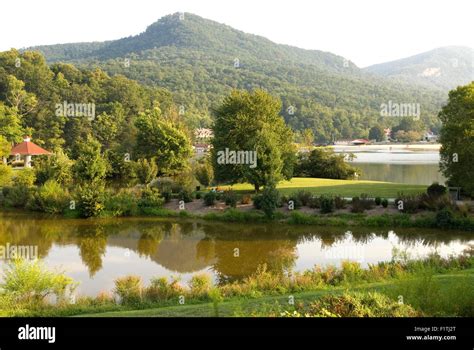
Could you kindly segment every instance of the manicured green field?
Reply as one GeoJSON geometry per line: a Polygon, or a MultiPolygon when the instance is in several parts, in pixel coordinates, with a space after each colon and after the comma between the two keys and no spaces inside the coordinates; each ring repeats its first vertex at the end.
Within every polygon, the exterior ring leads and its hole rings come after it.
{"type": "MultiPolygon", "coordinates": [[[[326,194],[337,195],[348,197],[360,196],[362,194],[367,194],[373,197],[380,197],[395,198],[400,191],[406,194],[414,194],[424,192],[427,186],[421,185],[411,185],[386,182],[354,180],[339,180],[312,178],[293,178],[292,180],[280,182],[277,187],[283,194],[289,194],[301,190],[306,190],[318,195],[326,194]]],[[[232,186],[233,190],[241,192],[253,192],[253,187],[249,184],[237,184],[232,186]]],[[[228,186],[223,187],[228,188],[228,186]]]]}
{"type": "MultiPolygon", "coordinates": [[[[200,303],[202,304],[183,305],[149,309],[126,311],[121,311],[79,315],[79,317],[211,317],[215,315],[212,303],[200,303]]],[[[219,312],[219,316],[227,317],[240,316],[247,316],[254,310],[261,310],[277,303],[285,306],[288,302],[288,295],[280,295],[278,296],[267,296],[253,299],[237,298],[233,298],[218,305],[219,312]]],[[[313,301],[328,293],[341,293],[348,290],[359,291],[378,291],[384,293],[396,287],[396,281],[370,283],[365,285],[353,288],[349,287],[342,287],[292,294],[295,301],[304,303],[313,301]]],[[[456,298],[456,285],[462,282],[474,285],[474,269],[469,269],[452,273],[436,275],[433,277],[439,287],[439,296],[446,295],[445,299],[456,298]]]]}

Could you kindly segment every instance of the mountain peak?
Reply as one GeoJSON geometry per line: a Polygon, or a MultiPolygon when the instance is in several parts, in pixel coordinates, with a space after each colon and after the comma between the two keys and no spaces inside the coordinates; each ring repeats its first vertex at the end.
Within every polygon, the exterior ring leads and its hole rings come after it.
{"type": "Polygon", "coordinates": [[[448,90],[467,83],[474,80],[474,49],[464,46],[445,46],[402,59],[375,65],[365,68],[369,72],[395,79],[439,89],[448,90]]]}

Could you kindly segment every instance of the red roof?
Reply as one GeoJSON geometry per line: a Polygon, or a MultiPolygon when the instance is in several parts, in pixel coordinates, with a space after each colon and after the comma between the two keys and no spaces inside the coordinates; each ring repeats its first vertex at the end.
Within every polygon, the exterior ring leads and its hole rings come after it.
{"type": "Polygon", "coordinates": [[[23,155],[51,155],[52,153],[44,149],[30,141],[25,141],[13,147],[10,153],[10,155],[14,155],[13,156],[18,154],[23,155]]]}

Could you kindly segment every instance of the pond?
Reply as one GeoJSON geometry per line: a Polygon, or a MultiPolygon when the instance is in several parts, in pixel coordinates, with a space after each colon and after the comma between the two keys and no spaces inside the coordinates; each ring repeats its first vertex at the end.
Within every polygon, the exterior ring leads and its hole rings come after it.
{"type": "MultiPolygon", "coordinates": [[[[216,283],[240,279],[255,272],[260,265],[266,264],[268,269],[276,272],[299,271],[313,268],[316,264],[322,266],[339,264],[344,260],[358,261],[364,266],[382,261],[391,260],[395,251],[405,252],[415,259],[436,252],[444,256],[460,253],[474,243],[474,233],[413,229],[372,229],[359,227],[349,228],[339,228],[274,224],[241,224],[186,220],[142,218],[83,220],[55,218],[19,213],[0,213],[0,247],[18,247],[32,246],[37,248],[37,254],[48,267],[61,270],[80,283],[77,291],[79,295],[95,296],[102,291],[113,291],[115,279],[130,274],[139,275],[147,285],[152,277],[170,276],[181,276],[183,283],[196,273],[203,272],[211,274],[216,283]]],[[[8,256],[1,256],[0,268],[8,262],[8,256]]]]}

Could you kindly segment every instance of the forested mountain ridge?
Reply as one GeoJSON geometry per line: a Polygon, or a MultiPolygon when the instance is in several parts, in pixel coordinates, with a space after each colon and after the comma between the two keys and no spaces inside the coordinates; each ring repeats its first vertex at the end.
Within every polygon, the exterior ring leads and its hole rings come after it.
{"type": "Polygon", "coordinates": [[[446,92],[412,86],[367,73],[343,57],[321,51],[301,49],[285,45],[276,44],[262,37],[245,33],[219,23],[186,13],[183,18],[180,14],[165,16],[150,26],[141,34],[117,40],[98,43],[65,44],[30,48],[42,52],[49,62],[63,61],[91,69],[100,68],[112,75],[121,74],[150,86],[162,87],[171,91],[175,100],[190,127],[212,125],[212,112],[232,89],[252,89],[262,87],[283,100],[282,114],[289,125],[296,130],[312,128],[316,142],[342,138],[367,137],[369,128],[378,122],[386,127],[398,124],[399,118],[380,117],[380,105],[392,101],[398,103],[419,103],[421,107],[421,118],[426,128],[437,129],[440,125],[436,116],[447,96],[446,92]]]}
{"type": "Polygon", "coordinates": [[[391,79],[404,81],[409,83],[422,85],[427,87],[440,89],[446,91],[468,83],[474,80],[474,49],[468,47],[456,46],[448,46],[439,48],[410,57],[402,59],[370,66],[365,69],[366,71],[390,78],[391,79]]]}
{"type": "Polygon", "coordinates": [[[42,52],[50,62],[93,58],[103,60],[118,58],[142,56],[148,57],[145,51],[168,47],[192,50],[211,50],[211,54],[231,56],[232,60],[242,58],[241,56],[254,56],[263,60],[283,62],[293,62],[319,66],[323,66],[327,69],[347,73],[347,68],[357,73],[358,69],[352,62],[348,61],[344,67],[345,58],[326,52],[315,50],[306,50],[286,45],[276,44],[263,37],[242,32],[226,25],[191,14],[186,13],[183,19],[180,19],[180,14],[168,15],[147,27],[143,33],[113,41],[85,43],[38,46],[29,49],[36,49],[42,52]]]}

